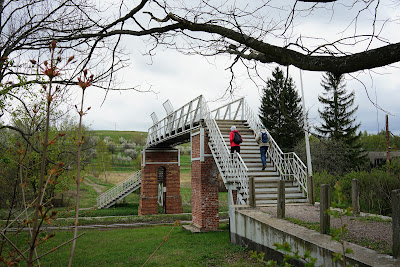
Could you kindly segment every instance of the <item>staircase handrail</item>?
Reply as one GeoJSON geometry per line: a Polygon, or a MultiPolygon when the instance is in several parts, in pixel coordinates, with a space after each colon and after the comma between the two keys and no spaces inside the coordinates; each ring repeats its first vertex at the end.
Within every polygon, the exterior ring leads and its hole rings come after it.
{"type": "Polygon", "coordinates": [[[248,170],[241,156],[237,153],[231,154],[229,149],[225,142],[221,132],[207,105],[204,99],[202,99],[202,112],[208,131],[209,143],[211,143],[210,148],[213,155],[216,160],[216,163],[222,178],[225,184],[230,184],[238,190],[238,198],[237,200],[239,204],[246,204],[248,197],[248,170]]]}
{"type": "Polygon", "coordinates": [[[132,175],[130,177],[114,186],[108,190],[97,197],[97,207],[99,208],[103,207],[113,201],[127,191],[135,186],[139,185],[141,182],[141,170],[138,170],[132,175]]]}
{"type": "MultiPolygon", "coordinates": [[[[307,172],[307,167],[294,152],[284,153],[282,151],[271,135],[267,131],[270,143],[270,147],[267,152],[276,167],[281,179],[286,180],[292,178],[297,181],[305,193],[308,195],[307,172]]],[[[252,130],[256,132],[260,130],[262,125],[258,116],[254,114],[251,108],[243,97],[216,109],[212,111],[216,119],[246,120],[252,130]]]]}
{"type": "Polygon", "coordinates": [[[191,131],[195,123],[198,123],[202,117],[200,105],[201,105],[202,94],[171,113],[161,120],[156,123],[148,129],[147,142],[147,146],[150,147],[151,146],[172,138],[179,134],[186,132],[191,131]]]}

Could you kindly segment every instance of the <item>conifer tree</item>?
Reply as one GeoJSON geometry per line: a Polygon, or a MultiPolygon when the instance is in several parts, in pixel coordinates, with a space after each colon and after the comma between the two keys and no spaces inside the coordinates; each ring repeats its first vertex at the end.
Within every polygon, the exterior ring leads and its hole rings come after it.
{"type": "Polygon", "coordinates": [[[272,73],[273,78],[268,79],[266,86],[263,90],[263,95],[261,101],[261,106],[259,110],[259,116],[262,122],[280,147],[284,152],[292,151],[297,142],[304,136],[303,129],[303,111],[300,102],[301,100],[295,88],[294,82],[291,77],[286,77],[281,69],[278,66],[272,73]]]}
{"type": "Polygon", "coordinates": [[[337,75],[328,72],[323,77],[321,85],[324,89],[323,95],[318,97],[319,101],[324,105],[323,110],[318,110],[322,121],[321,126],[316,128],[317,132],[323,137],[327,137],[337,141],[343,142],[350,150],[349,159],[354,165],[358,166],[364,159],[361,155],[361,151],[360,136],[356,133],[360,126],[360,123],[356,123],[356,118],[354,115],[358,108],[358,106],[353,108],[355,96],[354,91],[347,93],[346,86],[344,79],[344,75],[337,75]]]}

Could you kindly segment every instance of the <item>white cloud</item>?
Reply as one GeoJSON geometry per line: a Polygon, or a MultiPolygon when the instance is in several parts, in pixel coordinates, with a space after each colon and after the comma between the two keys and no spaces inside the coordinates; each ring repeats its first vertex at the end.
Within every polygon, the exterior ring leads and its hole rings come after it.
{"type": "MultiPolygon", "coordinates": [[[[133,91],[110,92],[103,106],[100,106],[105,93],[93,90],[88,93],[87,101],[93,107],[85,119],[93,129],[109,129],[146,131],[153,124],[149,114],[155,111],[160,120],[166,115],[162,105],[169,98],[175,110],[201,94],[208,100],[213,100],[223,95],[229,84],[230,74],[226,69],[231,64],[227,56],[206,59],[199,56],[185,56],[175,51],[158,49],[152,63],[150,59],[142,55],[145,46],[138,39],[124,38],[125,44],[131,56],[132,63],[131,68],[123,71],[119,76],[125,86],[141,85],[142,89],[150,88],[158,93],[140,93],[133,91]]],[[[395,116],[389,117],[391,129],[396,134],[400,134],[400,110],[397,103],[400,98],[400,70],[396,68],[382,68],[363,74],[355,74],[365,84],[365,88],[361,83],[348,77],[347,88],[356,92],[356,103],[359,107],[356,116],[362,124],[361,129],[375,134],[379,126],[381,130],[384,126],[385,113],[381,110],[377,111],[367,96],[367,91],[373,101],[378,100],[378,105],[395,116]],[[387,74],[383,75],[375,74],[376,71],[387,74]],[[377,93],[375,97],[375,87],[377,93]]],[[[348,24],[349,20],[333,24],[334,19],[347,18],[351,17],[343,6],[335,5],[335,12],[323,10],[318,14],[304,19],[298,30],[308,36],[314,35],[331,39],[336,38],[341,29],[348,24]]],[[[306,106],[310,113],[311,124],[317,125],[319,121],[318,110],[320,106],[317,97],[323,92],[320,84],[322,73],[303,71],[303,77],[306,106]]],[[[235,98],[245,96],[247,101],[256,113],[260,104],[260,89],[256,88],[248,78],[242,67],[237,67],[239,77],[236,84],[241,89],[236,91],[235,98]]],[[[290,74],[294,80],[299,91],[300,85],[299,71],[290,66],[290,74]]],[[[261,70],[264,79],[271,77],[271,67],[269,66],[261,70]]],[[[371,23],[364,22],[360,24],[359,32],[368,31],[371,23]]],[[[397,32],[393,27],[388,27],[385,34],[397,32]]],[[[221,102],[211,102],[212,109],[223,103],[221,102]]]]}

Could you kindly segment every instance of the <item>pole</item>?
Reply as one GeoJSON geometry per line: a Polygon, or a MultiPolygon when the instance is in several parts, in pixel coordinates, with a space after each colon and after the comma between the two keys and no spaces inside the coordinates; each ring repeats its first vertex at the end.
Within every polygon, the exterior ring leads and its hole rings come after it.
{"type": "Polygon", "coordinates": [[[389,166],[390,162],[390,151],[389,140],[390,132],[389,134],[389,129],[388,114],[386,114],[386,146],[387,162],[387,166],[389,166]]]}
{"type": "Polygon", "coordinates": [[[302,72],[300,68],[300,81],[301,85],[302,101],[303,110],[304,114],[303,113],[304,125],[305,140],[306,150],[307,166],[309,179],[310,179],[308,191],[309,201],[310,204],[314,204],[314,193],[313,182],[312,168],[311,157],[309,141],[308,124],[306,113],[305,99],[304,94],[303,85],[302,72]]]}

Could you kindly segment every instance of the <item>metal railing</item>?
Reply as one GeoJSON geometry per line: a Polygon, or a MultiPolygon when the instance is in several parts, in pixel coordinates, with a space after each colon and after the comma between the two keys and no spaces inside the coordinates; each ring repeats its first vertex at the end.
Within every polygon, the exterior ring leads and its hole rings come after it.
{"type": "MultiPolygon", "coordinates": [[[[242,98],[232,102],[210,112],[210,110],[202,95],[191,101],[177,110],[171,113],[162,120],[156,123],[149,129],[148,133],[147,146],[152,146],[190,131],[199,126],[201,120],[203,119],[208,129],[209,145],[223,180],[225,184],[238,190],[238,196],[239,204],[245,204],[248,198],[248,170],[239,153],[232,156],[225,142],[218,126],[215,120],[246,120],[250,128],[255,131],[259,130],[261,126],[258,116],[254,114],[247,102],[242,98]]],[[[293,180],[298,182],[304,193],[308,195],[307,180],[307,168],[294,152],[288,153],[283,153],[273,138],[268,132],[270,140],[270,148],[267,153],[271,158],[282,180],[293,180]]]]}
{"type": "Polygon", "coordinates": [[[199,96],[175,111],[172,112],[163,119],[152,126],[148,129],[147,144],[148,147],[155,145],[169,139],[171,139],[177,136],[184,133],[189,132],[199,123],[203,115],[201,113],[201,108],[200,108],[202,96],[199,96]]]}
{"type": "Polygon", "coordinates": [[[132,176],[116,185],[97,197],[97,206],[98,208],[102,208],[108,205],[119,198],[120,197],[124,194],[133,189],[141,184],[141,172],[140,170],[136,172],[132,175],[132,176]]]}
{"type": "MultiPolygon", "coordinates": [[[[282,180],[296,180],[304,192],[308,197],[307,168],[305,165],[294,152],[284,153],[282,151],[270,134],[268,133],[270,144],[270,149],[268,150],[268,154],[271,158],[282,180]]],[[[241,98],[212,111],[213,117],[216,119],[246,120],[250,128],[254,131],[259,131],[261,127],[260,118],[254,114],[251,108],[247,103],[244,98],[241,98]]]]}
{"type": "Polygon", "coordinates": [[[232,155],[224,140],[219,128],[216,122],[203,99],[202,100],[202,113],[204,116],[204,120],[208,129],[209,145],[224,183],[227,184],[238,191],[237,200],[239,204],[246,204],[249,196],[248,187],[248,170],[244,162],[239,154],[235,153],[232,155]]]}

